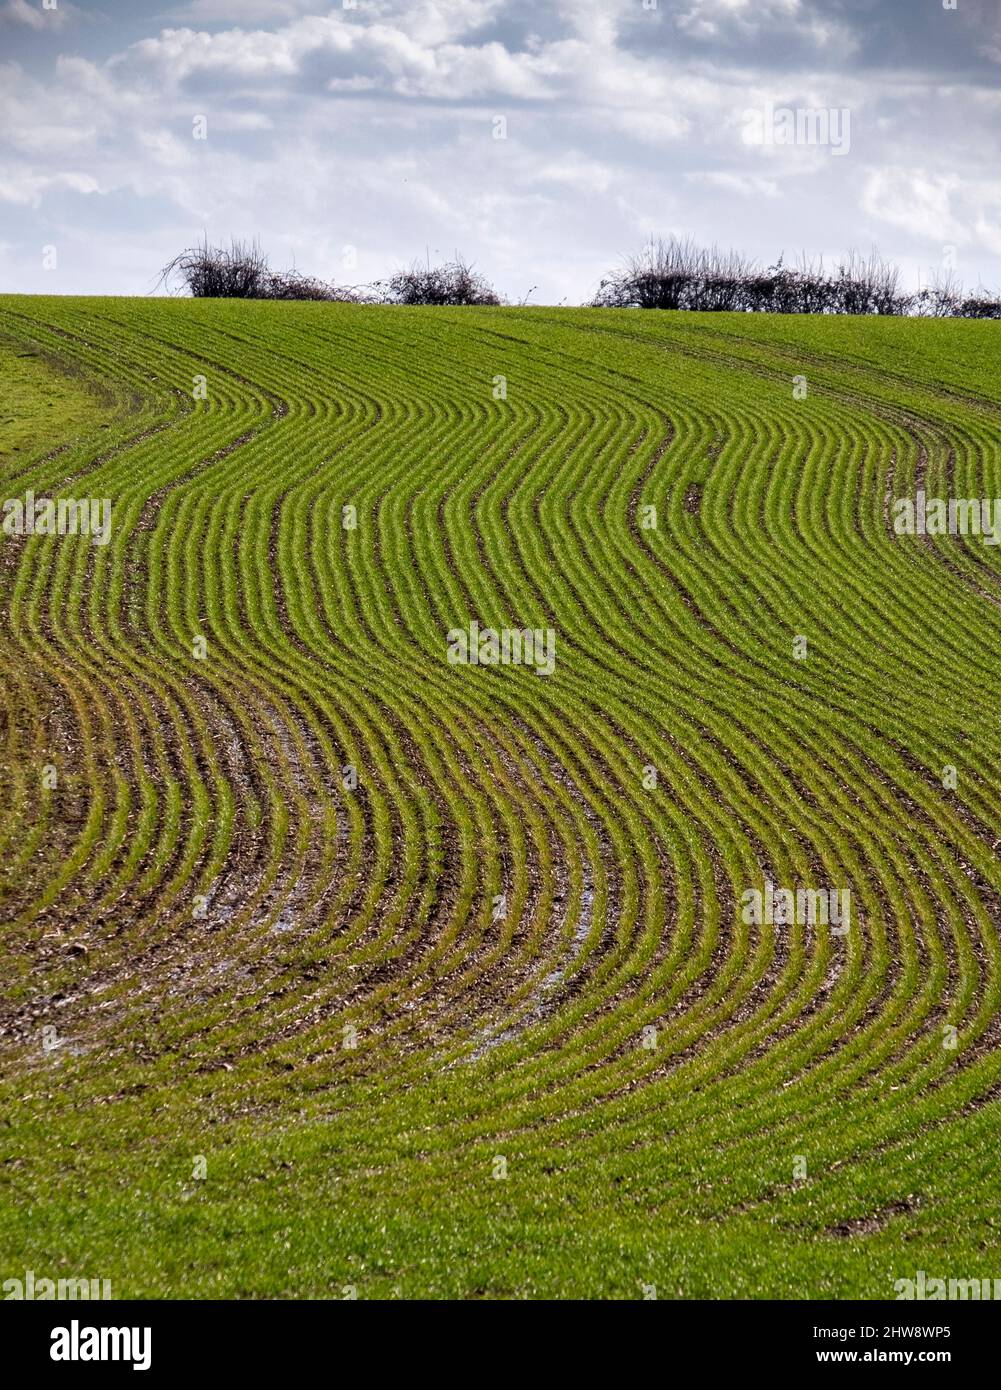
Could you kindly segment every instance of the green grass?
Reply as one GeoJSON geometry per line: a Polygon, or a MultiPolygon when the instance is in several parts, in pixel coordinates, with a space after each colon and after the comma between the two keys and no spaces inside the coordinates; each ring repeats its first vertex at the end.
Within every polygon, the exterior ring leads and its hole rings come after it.
{"type": "Polygon", "coordinates": [[[7,477],[22,455],[25,464],[49,448],[61,448],[78,436],[107,422],[112,404],[107,392],[96,388],[96,383],[81,377],[74,369],[72,361],[44,355],[32,342],[5,333],[0,339],[0,378],[3,382],[3,397],[0,412],[0,458],[7,477]]]}
{"type": "Polygon", "coordinates": [[[0,1094],[0,1272],[108,1277],[120,1296],[521,1297],[765,1297],[891,1297],[895,1278],[997,1276],[999,1085],[999,554],[975,537],[895,538],[885,516],[887,497],[1001,495],[1001,356],[994,324],[538,309],[459,310],[10,297],[0,300],[0,365],[14,384],[0,430],[2,493],[113,498],[111,544],[39,536],[0,541],[4,669],[0,795],[0,1094]],[[449,666],[444,634],[470,622],[557,630],[556,674],[449,666]],[[850,887],[850,934],[745,925],[739,895],[768,877],[778,885],[850,887]]]}

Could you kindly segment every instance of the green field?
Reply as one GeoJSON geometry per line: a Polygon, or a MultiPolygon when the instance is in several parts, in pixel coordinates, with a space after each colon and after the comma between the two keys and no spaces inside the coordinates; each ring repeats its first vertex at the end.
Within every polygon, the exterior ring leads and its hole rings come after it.
{"type": "Polygon", "coordinates": [[[80,535],[0,536],[3,677],[0,759],[0,1274],[109,1277],[116,1297],[444,1298],[894,1297],[895,1279],[1000,1277],[1001,551],[977,535],[895,535],[895,497],[1001,498],[1001,340],[993,323],[539,309],[400,309],[345,305],[0,297],[0,498],[110,498],[114,521],[108,545],[80,535]],[[554,629],[555,671],[449,663],[446,633],[476,620],[485,629],[554,629]],[[850,928],[745,922],[741,895],[765,884],[850,890],[850,928]]]}

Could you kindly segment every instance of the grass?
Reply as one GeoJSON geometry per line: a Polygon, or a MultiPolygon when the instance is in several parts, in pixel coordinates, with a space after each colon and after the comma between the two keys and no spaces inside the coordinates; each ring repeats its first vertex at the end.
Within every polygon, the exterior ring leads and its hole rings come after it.
{"type": "Polygon", "coordinates": [[[896,538],[886,518],[888,497],[1000,495],[998,351],[991,323],[527,309],[397,310],[353,305],[0,298],[0,333],[16,390],[0,445],[4,493],[112,497],[111,544],[33,536],[0,544],[4,644],[0,1056],[0,1270],[110,1277],[116,1296],[643,1297],[890,1297],[897,1277],[997,1275],[998,913],[998,554],[975,537],[896,538]],[[767,878],[776,884],[850,887],[854,921],[848,936],[744,924],[739,895],[767,878]],[[474,618],[493,627],[554,627],[556,674],[448,665],[445,632],[474,618]]]}
{"type": "Polygon", "coordinates": [[[0,412],[0,456],[5,470],[9,470],[23,458],[25,462],[46,449],[62,447],[75,437],[102,425],[109,419],[111,401],[95,382],[82,380],[71,363],[44,356],[37,348],[23,344],[17,337],[0,339],[0,371],[4,383],[3,408],[0,412]]]}

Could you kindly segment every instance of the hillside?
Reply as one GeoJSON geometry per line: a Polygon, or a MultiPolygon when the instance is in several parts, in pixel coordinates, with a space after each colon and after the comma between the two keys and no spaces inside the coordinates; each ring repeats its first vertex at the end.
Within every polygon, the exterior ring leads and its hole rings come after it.
{"type": "Polygon", "coordinates": [[[3,668],[0,814],[0,1265],[108,1276],[117,1296],[620,1297],[894,1297],[894,1281],[929,1273],[992,1277],[1001,1211],[997,1153],[1000,1083],[1001,552],[992,535],[928,525],[928,499],[1001,499],[1001,342],[992,323],[496,308],[451,310],[213,301],[0,297],[0,501],[94,500],[92,533],[71,535],[0,533],[3,668]],[[926,534],[898,534],[899,499],[912,501],[926,534]]]}

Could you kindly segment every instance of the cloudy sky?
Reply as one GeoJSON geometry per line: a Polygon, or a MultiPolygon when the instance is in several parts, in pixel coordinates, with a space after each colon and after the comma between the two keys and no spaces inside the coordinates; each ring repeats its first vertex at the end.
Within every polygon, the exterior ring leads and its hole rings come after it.
{"type": "Polygon", "coordinates": [[[336,0],[164,0],[0,0],[0,291],[148,294],[160,265],[199,237],[259,236],[274,262],[342,283],[369,282],[418,257],[445,258],[458,249],[512,300],[579,303],[594,292],[603,272],[652,236],[674,233],[739,247],[768,261],[803,250],[827,256],[874,245],[904,266],[910,285],[953,258],[964,282],[1001,288],[1001,0],[336,0]],[[836,143],[785,143],[785,111],[850,112],[850,138],[836,143]],[[57,269],[45,270],[45,247],[56,247],[57,269]]]}

